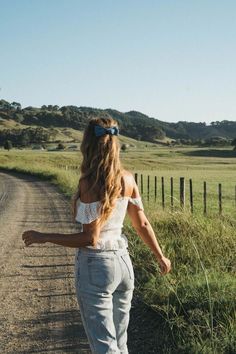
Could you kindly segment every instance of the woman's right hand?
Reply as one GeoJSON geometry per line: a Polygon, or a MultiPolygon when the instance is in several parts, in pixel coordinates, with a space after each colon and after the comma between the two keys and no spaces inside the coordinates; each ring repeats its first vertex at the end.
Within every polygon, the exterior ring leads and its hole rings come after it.
{"type": "Polygon", "coordinates": [[[159,264],[161,272],[160,271],[161,275],[164,275],[170,272],[171,268],[171,261],[167,258],[163,256],[161,258],[157,258],[157,260],[159,264]]]}

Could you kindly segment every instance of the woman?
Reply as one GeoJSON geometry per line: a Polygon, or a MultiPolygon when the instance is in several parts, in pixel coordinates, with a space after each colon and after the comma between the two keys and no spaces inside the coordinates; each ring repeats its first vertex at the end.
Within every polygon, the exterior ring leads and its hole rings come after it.
{"type": "Polygon", "coordinates": [[[153,252],[163,275],[169,272],[171,268],[171,262],[163,254],[157,241],[153,230],[144,212],[143,206],[139,191],[132,174],[122,168],[119,156],[120,148],[118,138],[119,130],[117,122],[111,118],[105,116],[96,118],[90,120],[85,130],[81,147],[83,158],[81,166],[81,175],[77,191],[73,199],[73,208],[75,220],[82,224],[82,231],[74,234],[64,234],[42,233],[31,230],[23,233],[23,239],[26,246],[36,243],[50,242],[59,245],[76,248],[75,265],[75,281],[77,297],[80,308],[83,323],[92,352],[97,354],[118,353],[128,353],[127,344],[127,331],[129,320],[129,314],[134,287],[134,271],[128,251],[128,242],[126,236],[122,233],[123,221],[127,211],[129,217],[135,230],[145,243],[153,252]]]}

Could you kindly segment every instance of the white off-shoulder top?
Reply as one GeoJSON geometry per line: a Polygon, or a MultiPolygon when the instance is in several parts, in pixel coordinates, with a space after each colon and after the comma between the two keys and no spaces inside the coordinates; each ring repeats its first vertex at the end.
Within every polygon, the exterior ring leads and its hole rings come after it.
{"type": "MultiPolygon", "coordinates": [[[[96,246],[85,246],[88,248],[93,248],[107,250],[114,250],[128,247],[128,241],[126,236],[122,232],[123,224],[127,209],[128,203],[132,203],[134,205],[140,210],[144,210],[144,209],[141,197],[133,198],[128,196],[125,196],[117,198],[116,203],[112,212],[106,221],[103,225],[101,229],[99,239],[96,246]]],[[[82,224],[88,224],[98,218],[100,214],[100,210],[101,202],[99,201],[89,203],[85,203],[78,199],[77,206],[76,221],[82,224]]]]}

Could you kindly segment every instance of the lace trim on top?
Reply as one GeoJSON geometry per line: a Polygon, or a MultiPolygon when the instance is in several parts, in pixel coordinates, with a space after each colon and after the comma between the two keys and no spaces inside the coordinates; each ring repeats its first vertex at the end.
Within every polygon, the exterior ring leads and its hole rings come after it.
{"type": "MultiPolygon", "coordinates": [[[[112,240],[108,240],[104,241],[103,239],[99,239],[96,246],[97,249],[102,249],[107,250],[107,249],[111,250],[115,250],[123,248],[127,248],[128,246],[128,241],[127,237],[123,234],[120,235],[122,236],[118,239],[112,240]]],[[[95,248],[92,246],[86,246],[89,248],[95,248]]]]}
{"type": "Polygon", "coordinates": [[[144,211],[144,208],[141,197],[134,198],[130,197],[127,198],[129,198],[129,202],[130,202],[138,207],[139,209],[144,211]]]}
{"type": "MultiPolygon", "coordinates": [[[[101,202],[99,201],[88,203],[81,202],[79,198],[78,200],[77,209],[77,214],[75,220],[83,224],[88,224],[97,219],[100,215],[100,208],[101,202]]],[[[121,197],[116,199],[121,200],[125,198],[128,198],[128,201],[137,206],[140,210],[144,210],[144,209],[141,197],[134,198],[130,197],[121,197]]]]}

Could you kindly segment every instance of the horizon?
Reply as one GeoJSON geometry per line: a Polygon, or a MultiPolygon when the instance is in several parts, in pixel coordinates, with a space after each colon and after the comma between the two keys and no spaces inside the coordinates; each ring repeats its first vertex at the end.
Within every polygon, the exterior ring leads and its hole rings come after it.
{"type": "Polygon", "coordinates": [[[0,30],[4,38],[1,48],[0,66],[2,70],[0,81],[1,97],[10,102],[19,102],[24,106],[40,107],[51,104],[60,106],[71,105],[90,107],[112,108],[122,112],[137,111],[164,122],[175,123],[183,121],[209,124],[215,121],[236,121],[235,89],[236,83],[236,72],[234,65],[236,58],[236,3],[232,0],[228,0],[224,2],[209,0],[195,2],[184,0],[180,3],[155,2],[148,0],[144,3],[139,0],[122,0],[118,3],[112,3],[107,0],[95,1],[67,0],[36,1],[32,3],[26,0],[8,2],[0,0],[1,9],[0,20],[0,30]]]}

